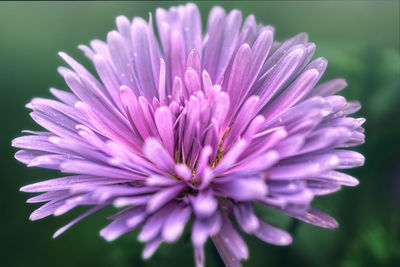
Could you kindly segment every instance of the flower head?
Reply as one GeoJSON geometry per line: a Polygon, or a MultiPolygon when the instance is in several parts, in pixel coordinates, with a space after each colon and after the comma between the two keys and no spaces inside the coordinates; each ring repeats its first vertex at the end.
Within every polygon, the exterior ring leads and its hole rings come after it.
{"type": "Polygon", "coordinates": [[[57,236],[82,219],[109,205],[124,208],[111,217],[112,222],[100,231],[101,236],[110,241],[134,229],[140,229],[139,240],[146,243],[143,258],[151,257],[161,242],[174,243],[189,223],[197,266],[204,266],[204,243],[210,237],[227,266],[240,266],[240,261],[248,257],[247,247],[230,218],[244,231],[272,244],[287,245],[293,241],[290,235],[260,219],[254,211],[253,204],[259,203],[311,224],[327,228],[338,227],[334,219],[310,206],[314,196],[333,193],[343,185],[353,186],[358,183],[355,178],[335,170],[363,165],[363,156],[346,148],[364,143],[363,120],[346,116],[361,108],[358,102],[347,102],[345,98],[334,94],[347,85],[343,78],[317,84],[328,65],[325,58],[311,60],[316,46],[302,33],[282,43],[274,41],[274,27],[257,24],[252,14],[242,23],[241,11],[233,10],[228,14],[220,7],[211,9],[206,32],[203,36],[200,14],[194,3],[168,9],[156,9],[156,19],[159,42],[154,32],[151,15],[148,22],[136,17],[132,22],[123,16],[116,18],[117,30],[109,32],[106,42],[94,39],[89,46],[78,46],[93,63],[100,79],[95,77],[67,54],[59,53],[71,68],[60,67],[59,71],[73,93],[54,89],[49,90],[58,100],[35,98],[27,105],[34,120],[46,130],[42,132],[27,131],[28,135],[14,139],[12,145],[21,149],[15,157],[26,165],[59,170],[73,175],[45,181],[22,187],[23,192],[45,192],[32,198],[27,202],[48,202],[31,214],[30,219],[35,220],[51,215],[61,215],[78,206],[92,206],[89,210],[56,232],[57,236]]]}

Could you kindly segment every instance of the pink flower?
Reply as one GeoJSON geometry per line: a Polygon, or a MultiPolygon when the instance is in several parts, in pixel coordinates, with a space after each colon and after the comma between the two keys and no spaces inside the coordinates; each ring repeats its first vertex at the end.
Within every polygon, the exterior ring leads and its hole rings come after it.
{"type": "Polygon", "coordinates": [[[154,31],[151,16],[148,22],[136,17],[131,23],[126,17],[117,17],[117,30],[109,33],[106,42],[94,39],[89,46],[79,46],[93,63],[100,81],[65,53],[59,53],[71,68],[58,68],[73,93],[53,89],[49,90],[58,100],[35,98],[28,105],[33,119],[47,131],[41,132],[26,131],[29,135],[14,139],[12,145],[21,149],[15,157],[26,165],[59,170],[73,175],[32,184],[20,189],[25,192],[46,192],[28,200],[28,202],[48,202],[31,214],[31,221],[51,215],[61,215],[78,206],[92,206],[89,210],[56,232],[57,236],[85,217],[109,205],[123,207],[100,233],[106,240],[111,241],[132,230],[140,228],[139,241],[146,242],[143,258],[151,257],[161,242],[173,243],[180,238],[186,224],[190,224],[196,265],[204,266],[204,245],[209,236],[227,266],[241,266],[240,261],[248,257],[248,248],[229,218],[233,217],[242,230],[272,244],[287,245],[293,241],[289,234],[261,220],[253,210],[253,203],[259,203],[309,223],[327,228],[338,227],[334,219],[310,206],[314,196],[334,193],[343,185],[354,186],[359,182],[349,175],[335,171],[364,165],[363,155],[346,149],[364,142],[363,119],[346,117],[359,109],[361,105],[334,94],[346,86],[346,81],[338,79],[317,85],[327,66],[326,58],[318,58],[311,61],[315,48],[302,33],[282,43],[274,42],[274,27],[256,24],[254,16],[250,15],[242,25],[242,13],[235,9],[228,14],[220,7],[213,8],[209,16],[207,30],[203,36],[200,14],[195,4],[156,10],[156,19],[160,45],[154,31]]]}

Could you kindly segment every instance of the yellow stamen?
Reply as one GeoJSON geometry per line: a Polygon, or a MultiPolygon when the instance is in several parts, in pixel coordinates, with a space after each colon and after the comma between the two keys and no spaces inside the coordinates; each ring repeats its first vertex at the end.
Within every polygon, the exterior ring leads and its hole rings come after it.
{"type": "Polygon", "coordinates": [[[216,168],[215,167],[220,161],[223,157],[224,152],[222,146],[223,143],[230,129],[229,127],[228,127],[220,141],[218,147],[218,149],[215,161],[212,164],[212,168],[216,168]]]}

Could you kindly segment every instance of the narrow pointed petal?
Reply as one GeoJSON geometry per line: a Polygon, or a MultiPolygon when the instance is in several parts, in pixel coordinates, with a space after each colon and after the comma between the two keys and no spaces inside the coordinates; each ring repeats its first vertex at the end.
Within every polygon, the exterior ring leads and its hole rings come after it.
{"type": "Polygon", "coordinates": [[[320,227],[327,228],[337,228],[338,224],[336,220],[331,217],[327,214],[321,211],[311,207],[302,208],[302,207],[298,208],[289,206],[289,207],[282,208],[278,208],[281,212],[285,213],[293,217],[303,221],[320,227]]]}
{"type": "Polygon", "coordinates": [[[96,206],[90,209],[76,218],[66,225],[57,230],[53,235],[53,238],[56,238],[78,222],[94,213],[105,207],[104,205],[98,205],[100,206],[96,206]]]}

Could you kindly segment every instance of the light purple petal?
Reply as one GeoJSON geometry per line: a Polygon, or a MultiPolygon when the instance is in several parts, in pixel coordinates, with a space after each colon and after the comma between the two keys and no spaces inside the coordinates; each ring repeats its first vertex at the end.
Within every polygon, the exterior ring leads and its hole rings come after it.
{"type": "Polygon", "coordinates": [[[148,138],[145,142],[143,150],[148,159],[152,161],[160,168],[165,171],[173,171],[174,169],[174,162],[171,156],[165,149],[156,139],[152,138],[148,138]]]}
{"type": "Polygon", "coordinates": [[[68,176],[49,180],[36,183],[22,187],[19,191],[28,192],[41,192],[61,190],[67,189],[77,184],[82,185],[98,185],[113,184],[125,182],[131,179],[109,179],[105,177],[99,177],[83,175],[77,175],[75,176],[68,176]]]}
{"type": "Polygon", "coordinates": [[[254,235],[264,241],[275,245],[284,246],[288,245],[292,243],[292,238],[289,234],[284,231],[280,229],[270,225],[264,221],[260,221],[259,223],[259,227],[255,233],[254,231],[254,235]]]}
{"type": "Polygon", "coordinates": [[[74,94],[67,92],[54,88],[50,88],[50,92],[61,101],[70,106],[74,106],[74,105],[78,100],[79,102],[79,98],[74,95],[74,94]]]}
{"type": "Polygon", "coordinates": [[[213,214],[214,214],[217,208],[218,204],[217,200],[214,197],[214,196],[210,190],[206,191],[203,191],[199,192],[197,196],[193,197],[191,197],[191,201],[193,209],[197,217],[201,218],[208,217],[213,214]]]}
{"type": "Polygon", "coordinates": [[[174,126],[173,116],[170,111],[167,107],[162,106],[155,111],[155,122],[162,141],[166,149],[170,154],[173,158],[174,154],[174,138],[173,134],[174,126]]]}
{"type": "Polygon", "coordinates": [[[193,244],[196,247],[203,246],[207,240],[208,236],[213,236],[217,234],[220,230],[222,226],[222,220],[221,212],[216,212],[211,216],[207,218],[203,219],[196,219],[193,224],[191,236],[193,244]]]}
{"type": "Polygon", "coordinates": [[[196,267],[204,267],[205,259],[204,246],[194,246],[194,254],[196,267]]]}
{"type": "MultiPolygon", "coordinates": [[[[132,45],[133,61],[138,83],[144,95],[149,99],[150,99],[157,94],[157,89],[155,83],[156,78],[154,78],[153,69],[153,65],[150,42],[148,34],[148,26],[144,20],[140,18],[134,18],[132,25],[132,30],[131,34],[132,38],[132,45]]],[[[157,60],[155,65],[159,64],[158,63],[159,56],[157,54],[152,56],[157,60]]]]}
{"type": "Polygon", "coordinates": [[[272,179],[292,179],[304,177],[311,176],[326,172],[338,167],[340,162],[338,157],[332,153],[327,155],[322,155],[318,157],[316,156],[312,158],[308,159],[304,158],[304,162],[301,158],[298,162],[294,162],[289,164],[281,164],[278,166],[271,168],[268,172],[269,177],[272,179]]]}
{"type": "Polygon", "coordinates": [[[273,150],[271,150],[254,158],[248,160],[244,160],[240,162],[237,166],[228,171],[227,173],[244,172],[242,173],[248,172],[246,173],[262,171],[267,169],[274,165],[276,163],[277,163],[280,157],[280,154],[273,150]]]}
{"type": "Polygon", "coordinates": [[[259,109],[265,106],[272,97],[288,82],[296,75],[299,67],[304,61],[306,56],[306,50],[304,46],[294,49],[282,58],[277,64],[277,65],[271,72],[266,79],[262,87],[262,91],[263,91],[260,95],[259,109]]]}
{"type": "Polygon", "coordinates": [[[179,183],[179,180],[175,179],[171,177],[168,177],[156,175],[150,175],[152,176],[147,177],[145,181],[146,185],[151,186],[171,186],[175,185],[179,183]]]}
{"type": "Polygon", "coordinates": [[[157,210],[161,207],[168,203],[168,202],[172,200],[184,189],[185,185],[181,184],[175,186],[164,189],[161,190],[152,196],[152,197],[147,204],[147,210],[150,214],[151,213],[157,210]]]}
{"type": "Polygon", "coordinates": [[[64,226],[59,229],[53,234],[53,238],[56,238],[78,222],[94,213],[105,207],[105,205],[99,205],[90,209],[79,216],[64,226]]]}
{"type": "Polygon", "coordinates": [[[71,173],[91,175],[98,176],[105,176],[111,178],[125,178],[138,179],[138,176],[130,172],[120,169],[106,166],[102,165],[96,163],[83,160],[69,160],[62,163],[59,169],[64,172],[71,173]]]}
{"type": "Polygon", "coordinates": [[[310,97],[319,95],[320,96],[327,96],[332,95],[339,91],[340,91],[346,87],[347,87],[347,82],[343,79],[334,79],[329,81],[328,81],[321,84],[315,87],[311,92],[309,96],[310,97]]]}
{"type": "Polygon", "coordinates": [[[173,204],[169,204],[164,207],[153,214],[147,219],[138,237],[139,241],[144,242],[148,242],[156,237],[161,232],[163,224],[164,224],[167,218],[167,215],[171,212],[175,205],[173,204]]]}
{"type": "Polygon", "coordinates": [[[334,153],[339,159],[339,164],[338,168],[341,169],[345,169],[357,167],[364,165],[365,159],[363,155],[359,153],[354,151],[344,150],[335,150],[334,153]]]}
{"type": "Polygon", "coordinates": [[[214,171],[216,173],[221,173],[228,169],[229,168],[234,164],[235,164],[237,160],[248,145],[247,141],[243,139],[241,139],[237,141],[223,157],[222,159],[217,166],[214,171]]]}
{"type": "MultiPolygon", "coordinates": [[[[222,183],[218,183],[215,187],[216,194],[223,196],[228,196],[241,201],[248,201],[260,199],[266,196],[268,190],[266,185],[264,181],[261,177],[256,176],[252,177],[234,177],[233,175],[232,179],[226,181],[222,183]]],[[[219,180],[215,179],[215,183],[219,180]]]]}
{"type": "Polygon", "coordinates": [[[244,203],[240,203],[233,206],[233,211],[236,219],[242,229],[247,233],[252,233],[256,231],[259,227],[259,220],[257,216],[254,213],[252,204],[248,202],[244,203]]]}
{"type": "Polygon", "coordinates": [[[311,69],[304,72],[281,94],[273,101],[273,103],[266,108],[263,114],[265,114],[265,118],[267,121],[272,119],[277,115],[288,109],[294,105],[300,100],[314,87],[318,80],[319,76],[319,72],[315,69],[311,69]]]}
{"type": "Polygon", "coordinates": [[[359,181],[355,178],[349,175],[342,173],[334,171],[332,171],[325,173],[321,174],[317,177],[310,177],[309,179],[320,181],[329,181],[348,186],[355,186],[359,184],[359,181]]]}
{"type": "Polygon", "coordinates": [[[334,219],[325,213],[312,207],[303,207],[287,206],[289,207],[281,208],[276,208],[280,211],[300,220],[320,227],[327,228],[337,228],[338,224],[335,219],[334,219]]]}
{"type": "Polygon", "coordinates": [[[149,258],[155,253],[162,241],[162,239],[161,237],[157,237],[147,243],[142,253],[142,255],[143,259],[147,259],[149,258]]]}
{"type": "Polygon", "coordinates": [[[163,226],[162,232],[162,236],[165,241],[170,242],[175,242],[181,235],[188,220],[189,220],[190,214],[191,212],[189,207],[185,207],[177,206],[168,216],[163,226]]]}
{"type": "MultiPolygon", "coordinates": [[[[221,229],[218,234],[212,237],[212,239],[217,248],[221,253],[220,248],[227,252],[226,254],[234,256],[232,259],[237,259],[239,260],[248,258],[248,252],[247,247],[243,239],[242,239],[229,220],[229,219],[224,213],[222,216],[222,225],[221,229]]],[[[221,255],[223,258],[224,259],[223,255],[221,255]]]]}

